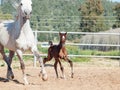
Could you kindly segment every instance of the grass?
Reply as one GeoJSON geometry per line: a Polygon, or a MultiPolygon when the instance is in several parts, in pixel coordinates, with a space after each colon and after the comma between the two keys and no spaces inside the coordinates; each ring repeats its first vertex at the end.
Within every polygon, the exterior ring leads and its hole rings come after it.
{"type": "Polygon", "coordinates": [[[0,65],[0,67],[4,67],[5,65],[5,63],[1,62],[0,65]]]}
{"type": "MultiPolygon", "coordinates": [[[[26,61],[35,59],[34,58],[34,56],[23,56],[23,60],[26,61]]],[[[15,55],[13,59],[16,61],[18,61],[18,57],[16,56],[15,55]]]]}
{"type": "MultiPolygon", "coordinates": [[[[103,56],[101,55],[106,56],[119,56],[120,55],[120,51],[116,50],[112,51],[114,50],[109,51],[105,51],[91,50],[79,50],[81,49],[77,46],[73,46],[67,45],[66,48],[68,52],[68,54],[84,55],[92,55],[103,56]]],[[[71,60],[74,62],[90,62],[90,58],[75,57],[71,57],[71,60]]],[[[47,54],[48,50],[48,48],[42,48],[39,44],[38,46],[38,50],[42,53],[47,54]]],[[[24,61],[33,60],[34,60],[34,57],[32,56],[23,56],[24,61]]],[[[19,59],[18,58],[16,55],[14,58],[15,61],[19,59]]],[[[1,65],[1,67],[6,65],[2,63],[1,63],[0,67],[1,65]]],[[[5,51],[7,54],[9,52],[6,48],[5,51]]]]}
{"type": "Polygon", "coordinates": [[[74,62],[90,62],[90,58],[85,58],[75,57],[70,59],[74,62]]]}

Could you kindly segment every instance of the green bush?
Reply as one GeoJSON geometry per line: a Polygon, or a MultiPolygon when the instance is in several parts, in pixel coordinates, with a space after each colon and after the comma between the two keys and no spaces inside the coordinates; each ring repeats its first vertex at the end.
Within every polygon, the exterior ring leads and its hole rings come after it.
{"type": "Polygon", "coordinates": [[[0,14],[0,19],[3,20],[13,19],[13,16],[10,14],[0,14]]]}

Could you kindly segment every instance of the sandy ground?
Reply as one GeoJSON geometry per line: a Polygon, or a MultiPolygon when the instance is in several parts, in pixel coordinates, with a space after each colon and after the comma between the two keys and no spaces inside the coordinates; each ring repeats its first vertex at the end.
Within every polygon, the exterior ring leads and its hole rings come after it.
{"type": "MultiPolygon", "coordinates": [[[[28,85],[23,85],[22,73],[20,69],[19,68],[19,62],[13,62],[13,70],[15,77],[13,81],[6,82],[6,65],[2,67],[0,67],[0,90],[120,90],[120,71],[119,62],[114,60],[110,60],[96,59],[91,59],[94,60],[88,63],[74,63],[74,78],[71,78],[70,75],[70,68],[68,64],[66,63],[64,63],[64,64],[66,79],[60,79],[62,78],[57,79],[55,73],[54,69],[52,65],[48,65],[45,67],[48,74],[48,81],[42,81],[41,77],[39,77],[39,73],[40,69],[39,67],[33,67],[31,63],[33,62],[25,62],[26,64],[26,69],[27,77],[29,81],[30,84],[28,85]]],[[[61,73],[59,70],[59,75],[61,75],[61,73]]]]}

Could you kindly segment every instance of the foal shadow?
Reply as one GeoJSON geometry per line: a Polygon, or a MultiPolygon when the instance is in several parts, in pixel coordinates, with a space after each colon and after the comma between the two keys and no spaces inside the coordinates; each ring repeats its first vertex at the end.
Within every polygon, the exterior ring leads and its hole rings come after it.
{"type": "Polygon", "coordinates": [[[11,80],[17,84],[25,85],[23,84],[25,83],[22,83],[15,79],[16,80],[11,80]]]}
{"type": "Polygon", "coordinates": [[[24,83],[22,83],[15,79],[16,80],[9,80],[5,78],[1,77],[0,78],[0,82],[2,82],[6,83],[10,81],[12,81],[16,83],[16,84],[20,84],[24,85],[24,83]]]}
{"type": "Polygon", "coordinates": [[[45,67],[54,67],[54,65],[50,64],[45,64],[45,67]]]}

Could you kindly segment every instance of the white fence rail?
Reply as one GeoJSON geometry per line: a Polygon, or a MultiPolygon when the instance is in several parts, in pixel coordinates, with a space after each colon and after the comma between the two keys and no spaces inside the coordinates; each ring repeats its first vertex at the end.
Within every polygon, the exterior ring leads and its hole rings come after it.
{"type": "MultiPolygon", "coordinates": [[[[99,33],[85,32],[66,32],[69,34],[73,34],[76,35],[74,34],[87,35],[118,35],[118,38],[119,40],[117,44],[93,44],[79,43],[66,43],[66,45],[70,45],[81,46],[104,46],[108,47],[106,46],[118,47],[119,49],[120,45],[120,33],[106,33],[102,32],[104,33],[99,33]]],[[[99,55],[101,56],[97,55],[75,55],[71,54],[73,55],[69,55],[67,56],[74,57],[89,57],[102,58],[120,58],[120,56],[110,56],[112,55],[107,56],[99,55]]],[[[51,33],[55,34],[60,32],[54,31],[40,31],[34,30],[36,31],[33,31],[35,35],[35,37],[37,40],[38,34],[38,33],[42,33],[40,34],[45,33],[43,34],[47,33],[51,33]]],[[[36,40],[36,44],[40,44],[47,43],[49,42],[39,42],[36,40]]],[[[34,66],[36,66],[36,58],[34,58],[34,66]]],[[[41,56],[46,56],[47,55],[47,51],[46,54],[41,54],[41,56]]],[[[23,54],[26,55],[33,55],[31,54],[23,54]]]]}

